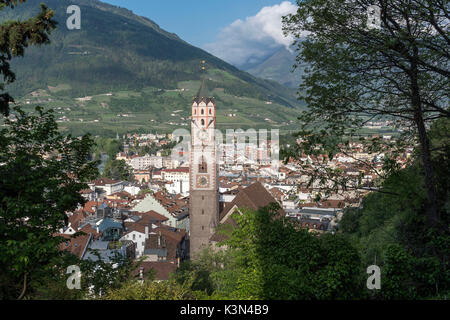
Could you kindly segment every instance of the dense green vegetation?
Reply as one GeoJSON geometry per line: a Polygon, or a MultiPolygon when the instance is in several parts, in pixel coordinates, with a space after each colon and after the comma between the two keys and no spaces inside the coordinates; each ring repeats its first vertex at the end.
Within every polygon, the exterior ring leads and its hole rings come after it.
{"type": "Polygon", "coordinates": [[[372,193],[365,197],[360,208],[350,209],[346,211],[340,224],[340,228],[343,234],[348,236],[354,246],[358,248],[363,264],[368,265],[375,263],[382,268],[382,289],[375,297],[390,299],[448,298],[450,291],[450,275],[448,258],[450,254],[450,237],[448,227],[450,223],[449,209],[450,207],[449,186],[450,151],[448,147],[448,136],[450,121],[446,120],[441,120],[434,125],[431,131],[433,154],[433,162],[437,171],[438,193],[438,203],[440,223],[437,229],[427,226],[426,213],[427,199],[424,184],[424,174],[419,162],[390,176],[383,184],[380,192],[372,193]]]}
{"type": "Polygon", "coordinates": [[[126,160],[108,160],[106,163],[102,176],[112,179],[117,180],[125,181],[134,182],[135,179],[133,171],[133,168],[128,165],[125,161],[126,160]]]}
{"type": "Polygon", "coordinates": [[[18,121],[5,120],[7,127],[0,131],[0,210],[0,277],[0,299],[20,299],[33,292],[31,284],[47,273],[52,272],[53,267],[60,262],[61,253],[58,247],[65,239],[53,235],[66,225],[68,218],[65,212],[75,210],[84,200],[79,191],[87,188],[87,182],[97,177],[98,173],[95,162],[87,161],[93,145],[93,140],[88,134],[80,139],[60,134],[52,112],[45,112],[38,108],[35,114],[28,114],[16,107],[13,111],[18,121]]]}
{"type": "MultiPolygon", "coordinates": [[[[7,299],[197,299],[428,299],[433,298],[448,299],[450,279],[448,262],[450,244],[449,229],[449,125],[448,116],[436,121],[418,146],[411,165],[404,169],[390,171],[377,193],[368,195],[359,209],[347,209],[336,234],[324,234],[319,237],[301,229],[287,218],[278,216],[277,205],[233,215],[237,227],[225,225],[218,229],[229,238],[222,242],[223,251],[207,251],[196,261],[185,263],[170,282],[159,283],[147,281],[140,285],[129,274],[137,266],[127,259],[117,259],[118,269],[105,262],[80,261],[75,257],[59,250],[59,245],[66,240],[54,235],[67,224],[66,211],[72,211],[85,201],[79,192],[87,187],[86,183],[98,176],[97,163],[88,160],[94,151],[94,141],[88,134],[78,139],[59,132],[55,113],[38,108],[32,114],[18,108],[13,108],[15,118],[5,119],[5,126],[0,132],[0,260],[0,299],[7,299]],[[366,267],[374,262],[381,267],[381,291],[368,291],[365,287],[366,267]],[[82,276],[82,290],[69,291],[66,286],[66,267],[73,264],[81,266],[82,276]],[[430,198],[427,159],[423,159],[428,149],[429,163],[433,171],[435,199],[430,198]],[[431,216],[429,206],[435,207],[431,216]]],[[[121,32],[125,32],[137,22],[153,30],[147,36],[182,42],[161,30],[150,21],[133,16],[129,12],[109,7],[110,11],[101,11],[102,3],[92,0],[79,0],[78,3],[94,8],[101,17],[98,23],[108,24],[111,12],[123,18],[121,32]]],[[[227,94],[238,94],[242,88],[235,85],[231,69],[225,72],[210,71],[214,92],[224,92],[220,97],[225,105],[234,106],[234,101],[226,101],[227,94]],[[224,76],[225,86],[214,86],[214,77],[224,76]]],[[[129,168],[123,167],[123,162],[115,162],[114,157],[120,147],[117,140],[99,138],[97,153],[106,152],[111,158],[111,167],[108,172],[122,176],[129,168]]],[[[79,73],[73,83],[59,85],[48,89],[66,101],[63,92],[79,93],[88,89],[76,81],[87,80],[79,73]]],[[[166,91],[154,95],[161,103],[183,98],[182,94],[166,91]]],[[[331,128],[342,129],[339,116],[328,114],[331,128]]],[[[244,91],[261,98],[262,91],[244,85],[244,91]]],[[[141,92],[129,91],[123,95],[136,97],[135,104],[140,103],[141,92]]],[[[311,99],[316,102],[318,91],[329,89],[315,86],[311,99]]],[[[332,72],[327,80],[331,84],[337,74],[343,80],[342,73],[332,72]]],[[[115,95],[105,102],[119,108],[115,95]]],[[[174,60],[184,58],[176,50],[171,53],[174,60]]],[[[331,110],[329,105],[318,112],[323,116],[331,110]]],[[[314,11],[321,17],[330,17],[326,11],[314,11]]],[[[0,0],[0,9],[13,2],[0,0]]],[[[130,35],[117,35],[122,44],[130,35]]],[[[45,67],[45,58],[33,62],[45,67]]],[[[183,79],[183,72],[172,70],[179,78],[183,79]]],[[[317,23],[330,23],[329,19],[318,19],[317,23]]],[[[100,77],[104,74],[94,69],[92,74],[100,77]]],[[[306,5],[330,3],[311,1],[306,5]]],[[[48,0],[54,5],[67,2],[48,0]]],[[[12,49],[8,43],[1,53],[12,49]]],[[[101,58],[92,61],[101,67],[101,58]]],[[[150,52],[158,58],[158,48],[150,52]]],[[[156,67],[173,65],[159,62],[156,67]]],[[[29,81],[37,81],[31,72],[29,81]]],[[[125,71],[122,78],[130,80],[125,71]]],[[[321,77],[312,77],[312,83],[321,77]]],[[[416,138],[414,131],[409,137],[416,138]]],[[[240,97],[247,102],[253,100],[240,97]]]]}
{"type": "Polygon", "coordinates": [[[285,217],[279,218],[278,205],[274,204],[256,212],[246,211],[241,215],[235,213],[234,218],[237,224],[235,228],[230,225],[223,225],[220,231],[230,237],[222,242],[223,250],[217,252],[205,250],[201,257],[182,266],[176,276],[180,283],[193,278],[191,290],[203,292],[206,297],[213,299],[266,299],[289,300],[332,299],[353,299],[359,297],[364,284],[361,277],[361,268],[358,253],[342,235],[326,234],[320,237],[310,233],[285,217]]]}

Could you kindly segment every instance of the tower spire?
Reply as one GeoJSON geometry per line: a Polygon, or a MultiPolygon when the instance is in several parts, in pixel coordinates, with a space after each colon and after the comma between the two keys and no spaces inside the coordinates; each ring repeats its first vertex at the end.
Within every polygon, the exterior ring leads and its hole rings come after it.
{"type": "Polygon", "coordinates": [[[201,63],[201,67],[202,81],[199,89],[194,99],[194,101],[198,103],[203,100],[204,102],[208,103],[212,98],[209,91],[207,86],[206,75],[206,61],[202,59],[201,63]]]}

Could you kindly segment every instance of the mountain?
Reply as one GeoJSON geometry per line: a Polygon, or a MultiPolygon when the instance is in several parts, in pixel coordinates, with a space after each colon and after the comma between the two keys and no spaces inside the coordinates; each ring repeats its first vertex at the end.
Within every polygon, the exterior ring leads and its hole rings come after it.
{"type": "Polygon", "coordinates": [[[257,77],[276,81],[288,87],[297,88],[299,84],[302,80],[301,77],[304,71],[304,65],[294,70],[293,66],[296,62],[296,55],[295,51],[290,51],[284,47],[283,47],[267,58],[258,64],[250,68],[244,69],[248,72],[257,77]]]}
{"type": "Polygon", "coordinates": [[[94,124],[112,132],[125,130],[121,122],[114,118],[123,113],[130,113],[130,118],[135,117],[131,129],[140,128],[149,122],[171,126],[172,112],[180,109],[179,118],[188,117],[189,106],[201,80],[201,61],[206,60],[208,85],[223,108],[221,116],[224,124],[254,126],[270,123],[284,125],[296,117],[301,106],[297,100],[295,91],[276,82],[257,78],[180,39],[177,35],[163,30],[154,22],[147,18],[135,15],[131,11],[95,0],[28,0],[13,10],[7,9],[2,12],[0,22],[13,19],[25,19],[36,14],[42,1],[54,11],[58,27],[51,35],[51,44],[27,49],[23,58],[15,58],[11,63],[17,78],[15,83],[7,87],[11,94],[30,107],[38,103],[71,111],[59,112],[67,118],[65,126],[73,130],[75,118],[91,131],[94,125],[92,121],[98,121],[94,124]],[[66,12],[68,6],[75,4],[81,8],[81,30],[67,30],[66,21],[69,16],[66,12]]]}

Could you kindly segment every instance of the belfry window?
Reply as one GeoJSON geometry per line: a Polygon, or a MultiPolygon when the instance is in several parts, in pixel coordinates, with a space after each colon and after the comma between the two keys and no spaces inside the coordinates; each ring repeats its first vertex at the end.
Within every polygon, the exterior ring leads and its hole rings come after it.
{"type": "Polygon", "coordinates": [[[212,109],[209,109],[209,114],[212,115],[212,109]]]}
{"type": "Polygon", "coordinates": [[[207,173],[207,164],[203,156],[202,155],[201,161],[199,165],[199,173],[207,173]]]}
{"type": "Polygon", "coordinates": [[[201,114],[204,115],[204,109],[201,109],[201,114]]]}

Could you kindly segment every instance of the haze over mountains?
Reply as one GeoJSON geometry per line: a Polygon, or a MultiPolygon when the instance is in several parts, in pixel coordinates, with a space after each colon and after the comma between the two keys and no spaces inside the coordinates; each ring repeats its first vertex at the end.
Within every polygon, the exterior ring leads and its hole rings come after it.
{"type": "Polygon", "coordinates": [[[296,51],[290,51],[284,47],[282,47],[267,58],[252,66],[243,69],[246,71],[257,77],[276,81],[288,87],[297,88],[302,79],[302,75],[305,67],[303,65],[295,69],[293,67],[296,62],[296,51]]]}
{"type": "MultiPolygon", "coordinates": [[[[297,101],[295,90],[283,86],[276,82],[259,79],[182,40],[176,35],[162,29],[150,19],[138,16],[126,9],[117,7],[95,0],[29,0],[12,10],[4,10],[0,21],[29,18],[39,12],[39,4],[43,2],[54,11],[58,26],[51,36],[51,44],[26,50],[25,57],[14,59],[12,65],[18,80],[7,88],[15,97],[30,97],[30,93],[42,90],[39,94],[51,96],[49,106],[56,107],[58,100],[62,105],[70,103],[68,98],[77,98],[89,96],[95,97],[81,105],[72,101],[70,106],[77,107],[86,120],[96,113],[94,104],[101,105],[103,109],[101,113],[109,112],[113,114],[130,111],[137,112],[147,112],[156,121],[167,120],[167,112],[178,110],[172,108],[188,107],[201,78],[200,61],[206,60],[209,87],[224,106],[234,107],[223,111],[241,112],[244,120],[254,117],[249,123],[270,120],[279,123],[294,118],[301,104],[297,101]],[[73,4],[78,5],[81,9],[81,30],[67,30],[66,21],[69,16],[66,12],[67,7],[73,4]],[[119,92],[129,92],[121,96],[110,96],[109,100],[96,101],[95,95],[119,92]],[[165,95],[165,90],[181,90],[178,94],[165,95]],[[278,106],[286,110],[285,115],[276,115],[280,110],[278,106]],[[162,104],[168,109],[160,109],[162,104]],[[262,110],[260,114],[254,110],[262,110]]],[[[263,71],[252,70],[253,73],[266,77],[263,71]]],[[[282,83],[278,77],[272,78],[282,83]]],[[[33,104],[33,100],[26,102],[33,104]]],[[[289,84],[290,80],[283,82],[289,84]]]]}

